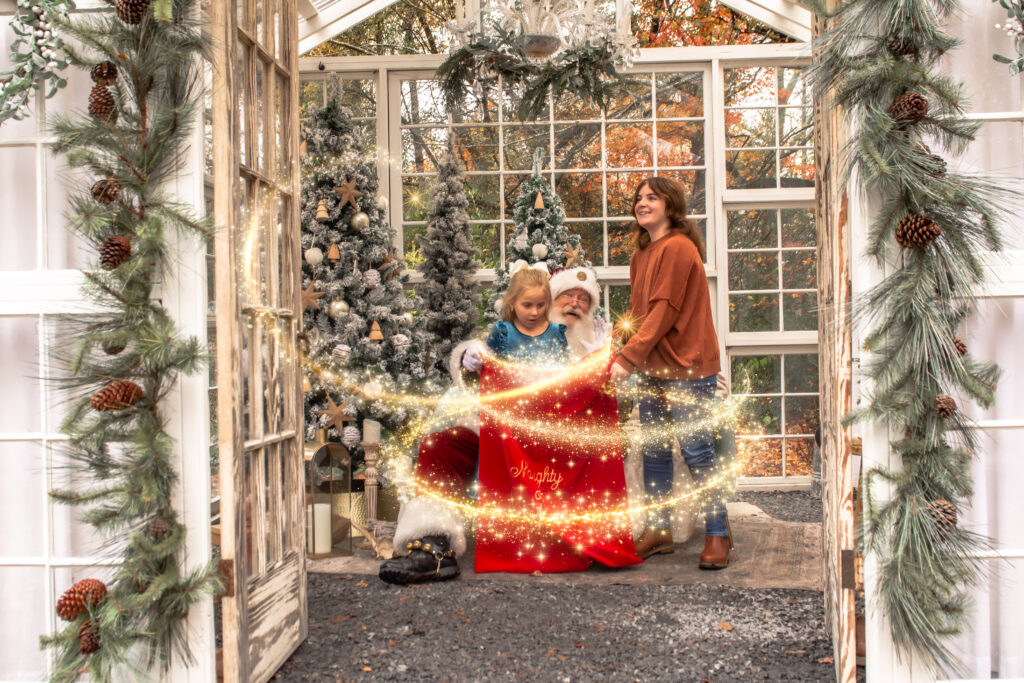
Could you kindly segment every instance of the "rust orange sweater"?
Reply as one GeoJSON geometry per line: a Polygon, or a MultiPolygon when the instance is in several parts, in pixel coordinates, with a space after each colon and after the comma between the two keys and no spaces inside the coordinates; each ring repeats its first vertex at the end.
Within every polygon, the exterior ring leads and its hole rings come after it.
{"type": "Polygon", "coordinates": [[[670,234],[633,253],[630,266],[631,292],[629,314],[637,331],[620,351],[618,361],[625,369],[640,371],[651,376],[672,379],[697,379],[717,374],[720,370],[719,346],[712,320],[709,290],[703,264],[696,246],[689,238],[679,234],[670,234]]]}

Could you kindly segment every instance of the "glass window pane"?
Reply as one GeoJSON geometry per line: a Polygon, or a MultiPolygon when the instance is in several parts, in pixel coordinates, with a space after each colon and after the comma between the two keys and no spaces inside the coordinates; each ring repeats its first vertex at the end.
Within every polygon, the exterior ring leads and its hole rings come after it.
{"type": "Polygon", "coordinates": [[[498,123],[498,105],[499,99],[496,81],[478,82],[468,89],[466,97],[460,108],[452,112],[452,118],[454,122],[473,121],[498,123]]]}
{"type": "Polygon", "coordinates": [[[633,222],[613,221],[608,221],[608,245],[609,257],[608,266],[629,265],[633,253],[632,230],[633,222]]]}
{"type": "Polygon", "coordinates": [[[782,285],[784,289],[812,289],[816,287],[816,273],[817,255],[815,250],[801,250],[797,251],[790,251],[782,253],[782,285]]]}
{"type": "Polygon", "coordinates": [[[782,476],[782,439],[751,439],[737,438],[737,461],[740,466],[740,476],[782,476]]]}
{"type": "Polygon", "coordinates": [[[775,67],[769,66],[762,67],[736,68],[724,69],[725,106],[770,106],[776,104],[775,67]]]}
{"type": "Polygon", "coordinates": [[[403,177],[403,215],[404,221],[421,221],[426,219],[433,193],[433,189],[436,182],[436,177],[403,177]]]}
{"type": "Polygon", "coordinates": [[[567,217],[601,217],[603,209],[602,199],[603,195],[601,173],[562,173],[557,175],[554,189],[562,200],[565,211],[567,217]]]}
{"type": "Polygon", "coordinates": [[[785,393],[817,393],[819,389],[819,354],[813,354],[788,354],[784,356],[786,376],[785,383],[785,393]]]}
{"type": "Polygon", "coordinates": [[[785,396],[785,434],[802,434],[813,435],[818,425],[818,396],[785,396]]]}
{"type": "Polygon", "coordinates": [[[489,219],[496,220],[500,218],[499,194],[499,177],[495,175],[468,175],[465,179],[464,187],[469,204],[467,208],[471,220],[489,219]]]}
{"type": "Polygon", "coordinates": [[[814,187],[814,162],[813,149],[780,149],[780,182],[782,187],[814,187]]]}
{"type": "Polygon", "coordinates": [[[641,182],[652,174],[647,171],[625,172],[606,173],[607,193],[607,216],[612,217],[632,217],[632,203],[633,197],[641,182]]]}
{"type": "Polygon", "coordinates": [[[589,120],[600,119],[600,109],[596,102],[589,98],[581,98],[571,91],[565,90],[560,93],[555,102],[555,120],[589,120]]]}
{"type": "Polygon", "coordinates": [[[813,438],[786,438],[785,443],[785,476],[808,476],[812,474],[813,449],[813,438]]]}
{"type": "Polygon", "coordinates": [[[588,124],[556,125],[554,129],[555,143],[555,163],[557,169],[580,169],[584,168],[597,169],[601,168],[601,127],[600,123],[588,124]]]}
{"type": "Polygon", "coordinates": [[[447,149],[448,141],[448,130],[444,128],[417,128],[404,129],[401,131],[402,145],[402,171],[408,173],[436,173],[438,161],[447,149]]]}
{"type": "Polygon", "coordinates": [[[809,209],[781,209],[782,241],[782,247],[812,247],[816,245],[815,228],[815,218],[814,211],[809,209]]]}
{"type": "Polygon", "coordinates": [[[730,332],[741,332],[777,331],[779,327],[779,306],[778,295],[774,294],[759,295],[755,294],[738,294],[729,296],[730,332]]]}
{"type": "Polygon", "coordinates": [[[700,117],[703,113],[703,73],[697,72],[682,73],[660,73],[656,75],[657,117],[664,118],[700,117]]]}
{"type": "MultiPolygon", "coordinates": [[[[518,200],[520,187],[531,177],[529,174],[521,175],[503,174],[505,205],[505,219],[511,219],[514,212],[516,201],[518,200]]],[[[550,179],[550,175],[545,177],[550,179]]]]}
{"type": "Polygon", "coordinates": [[[741,434],[782,434],[782,405],[783,401],[781,396],[750,396],[741,398],[740,421],[736,431],[741,434]]]}
{"type": "Polygon", "coordinates": [[[403,257],[406,262],[407,267],[411,269],[415,267],[424,260],[418,244],[417,237],[426,233],[426,224],[421,223],[419,224],[403,224],[403,257]]]}
{"type": "Polygon", "coordinates": [[[481,251],[477,257],[482,268],[496,268],[500,259],[500,225],[496,223],[475,223],[470,226],[474,246],[481,251]]]}
{"type": "Polygon", "coordinates": [[[733,252],[728,254],[729,276],[729,287],[731,291],[742,290],[774,290],[779,288],[778,259],[778,253],[771,251],[755,251],[751,252],[733,252]]]}
{"type": "Polygon", "coordinates": [[[809,82],[805,77],[806,68],[802,67],[793,68],[789,67],[780,67],[778,71],[778,105],[809,106],[813,104],[809,82]]]}
{"type": "Polygon", "coordinates": [[[609,314],[613,323],[619,320],[625,314],[629,306],[630,287],[626,285],[620,286],[609,286],[609,314]]]}
{"type": "MultiPolygon", "coordinates": [[[[521,86],[512,83],[504,82],[502,100],[503,120],[507,122],[514,121],[518,121],[518,108],[523,99],[521,86]]],[[[542,108],[534,120],[539,121],[543,120],[545,121],[550,120],[550,96],[547,103],[542,108]]]]}
{"type": "Polygon", "coordinates": [[[606,128],[606,155],[608,168],[645,168],[653,166],[652,146],[653,136],[651,123],[635,124],[607,123],[606,128]]]}
{"type": "Polygon", "coordinates": [[[376,115],[377,104],[376,89],[376,81],[371,79],[345,79],[340,81],[340,103],[343,107],[347,108],[353,117],[371,117],[376,115]]]}
{"type": "Polygon", "coordinates": [[[649,118],[651,114],[651,74],[637,74],[635,75],[625,75],[625,81],[611,84],[612,94],[608,105],[606,119],[630,119],[649,118]]]}
{"type": "Polygon", "coordinates": [[[762,151],[734,151],[726,153],[726,172],[727,188],[734,189],[776,188],[776,152],[772,150],[762,151]]]}
{"type": "Polygon", "coordinates": [[[299,104],[299,116],[304,119],[310,116],[312,112],[323,104],[325,82],[322,80],[308,80],[300,83],[299,104]]]}
{"type": "Polygon", "coordinates": [[[401,124],[430,123],[440,123],[446,121],[447,117],[440,86],[435,80],[403,80],[401,84],[401,124]]]}
{"type": "Polygon", "coordinates": [[[818,329],[817,308],[817,292],[808,292],[808,293],[783,294],[784,307],[783,326],[784,331],[812,331],[818,329]]]}
{"type": "Polygon", "coordinates": [[[487,171],[499,169],[499,162],[498,127],[460,127],[454,129],[455,143],[455,151],[467,171],[487,171]]]}
{"type": "Polygon", "coordinates": [[[705,164],[704,153],[704,122],[658,122],[657,127],[657,151],[658,165],[662,167],[673,166],[699,166],[705,164]]]}
{"type": "Polygon", "coordinates": [[[550,159],[549,147],[550,143],[550,128],[546,125],[512,125],[503,127],[504,143],[504,162],[506,170],[530,170],[533,166],[533,158],[534,150],[538,148],[543,150],[542,168],[548,168],[550,159]]]}
{"type": "Polygon", "coordinates": [[[569,233],[579,235],[581,239],[581,245],[587,258],[595,266],[604,266],[603,247],[603,222],[587,222],[568,222],[566,226],[569,233]]]}
{"type": "Polygon", "coordinates": [[[726,129],[726,144],[728,148],[761,147],[776,147],[776,109],[766,109],[730,109],[725,111],[726,129]]]}
{"type": "Polygon", "coordinates": [[[728,230],[728,247],[732,249],[768,248],[777,246],[777,211],[759,209],[744,211],[731,211],[727,212],[728,230]]]}
{"type": "Polygon", "coordinates": [[[780,356],[770,355],[759,355],[757,356],[733,356],[731,360],[731,390],[733,394],[772,393],[781,393],[782,379],[782,360],[780,356]]]}
{"type": "Polygon", "coordinates": [[[667,171],[659,171],[657,175],[675,179],[683,185],[685,193],[689,215],[706,215],[706,193],[705,188],[706,170],[669,170],[667,171]]]}
{"type": "Polygon", "coordinates": [[[809,146],[813,144],[813,110],[808,107],[787,107],[779,110],[779,145],[789,147],[809,146]]]}

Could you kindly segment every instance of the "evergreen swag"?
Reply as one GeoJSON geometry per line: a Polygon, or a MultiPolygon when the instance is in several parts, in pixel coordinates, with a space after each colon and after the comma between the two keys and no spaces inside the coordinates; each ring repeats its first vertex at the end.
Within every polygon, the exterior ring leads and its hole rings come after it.
{"type": "Polygon", "coordinates": [[[474,276],[479,265],[475,259],[477,252],[472,241],[462,168],[451,150],[438,161],[438,177],[424,235],[417,236],[423,259],[417,269],[424,277],[424,283],[416,288],[421,301],[423,326],[432,338],[433,363],[441,374],[445,373],[450,353],[454,346],[471,335],[477,326],[480,291],[474,276]]]}
{"type": "Polygon", "coordinates": [[[443,91],[448,111],[459,111],[466,98],[470,84],[495,79],[500,74],[507,85],[516,85],[522,88],[521,98],[516,107],[516,114],[520,121],[534,120],[543,115],[547,105],[549,86],[553,93],[572,92],[582,100],[596,102],[604,111],[613,95],[617,84],[625,81],[616,68],[613,43],[610,36],[595,44],[590,43],[564,50],[552,60],[538,64],[527,59],[523,45],[523,34],[494,26],[496,37],[482,35],[469,44],[456,50],[439,66],[436,75],[443,91]]]}
{"type": "Polygon", "coordinates": [[[72,202],[69,225],[100,252],[109,237],[120,236],[130,243],[130,251],[87,273],[87,294],[103,313],[89,319],[69,318],[65,322],[72,341],[65,384],[71,403],[61,429],[68,437],[69,479],[75,486],[50,492],[58,502],[86,507],[83,516],[121,553],[103,591],[96,591],[81,611],[64,611],[68,626],[40,643],[55,651],[51,680],[76,681],[84,671],[96,681],[123,680],[131,666],[140,667],[137,673],[190,656],[183,638],[183,618],[197,598],[220,588],[213,561],[189,573],[179,565],[186,533],[171,500],[178,476],[171,460],[173,444],[159,405],[180,373],[197,373],[208,355],[196,338],[182,336],[167,311],[151,294],[170,258],[166,234],[170,230],[205,237],[210,230],[160,189],[183,164],[182,156],[202,102],[202,62],[208,46],[192,16],[198,14],[195,0],[174,0],[172,21],[160,21],[147,14],[138,25],[126,25],[111,11],[80,18],[59,27],[81,47],[64,46],[70,63],[88,72],[105,60],[117,66],[117,78],[110,83],[110,68],[101,70],[112,91],[117,120],[83,115],[57,118],[52,124],[56,151],[95,179],[109,179],[118,185],[116,196],[95,196],[88,184],[72,202]],[[137,661],[140,650],[149,656],[137,661]]]}
{"type": "Polygon", "coordinates": [[[828,28],[817,42],[820,57],[812,72],[817,94],[832,90],[836,101],[850,112],[855,136],[850,142],[845,177],[856,167],[865,188],[878,198],[877,216],[870,228],[868,256],[892,273],[854,305],[854,323],[870,327],[865,342],[870,355],[862,369],[873,385],[863,407],[848,418],[852,420],[878,420],[899,436],[889,445],[902,458],[902,470],[873,469],[864,476],[865,524],[860,542],[879,557],[878,598],[889,620],[895,644],[903,652],[916,652],[937,668],[958,666],[944,640],[961,629],[967,601],[966,587],[977,579],[978,566],[970,557],[986,540],[949,522],[972,496],[971,461],[976,452],[977,436],[946,394],[953,391],[984,406],[992,404],[998,367],[972,359],[955,333],[975,307],[975,293],[985,274],[978,253],[1002,248],[998,225],[1011,192],[990,179],[936,173],[936,158],[922,143],[924,139],[957,156],[973,138],[979,124],[964,120],[962,86],[937,73],[938,58],[956,43],[943,29],[945,19],[961,9],[954,0],[847,0],[829,18],[828,28]],[[871,486],[878,478],[890,483],[894,492],[888,501],[872,501],[871,486]],[[939,504],[945,512],[942,516],[929,513],[939,504]]]}

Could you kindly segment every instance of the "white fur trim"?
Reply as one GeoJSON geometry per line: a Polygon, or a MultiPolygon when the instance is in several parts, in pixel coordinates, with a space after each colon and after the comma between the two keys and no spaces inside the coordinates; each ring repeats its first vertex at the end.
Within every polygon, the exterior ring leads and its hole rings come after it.
{"type": "Polygon", "coordinates": [[[430,496],[418,496],[401,505],[395,535],[393,540],[395,556],[406,555],[406,543],[427,536],[446,536],[458,557],[465,552],[466,544],[464,529],[465,521],[458,509],[430,496]]]}
{"type": "Polygon", "coordinates": [[[463,386],[462,377],[462,364],[463,356],[470,346],[479,342],[474,339],[468,339],[456,345],[451,351],[448,364],[448,368],[453,381],[457,386],[463,386]]]}
{"type": "Polygon", "coordinates": [[[556,272],[551,276],[550,285],[552,298],[556,298],[560,294],[571,289],[579,288],[585,290],[591,297],[591,303],[592,307],[597,305],[601,297],[596,274],[591,268],[583,267],[575,267],[556,272]]]}

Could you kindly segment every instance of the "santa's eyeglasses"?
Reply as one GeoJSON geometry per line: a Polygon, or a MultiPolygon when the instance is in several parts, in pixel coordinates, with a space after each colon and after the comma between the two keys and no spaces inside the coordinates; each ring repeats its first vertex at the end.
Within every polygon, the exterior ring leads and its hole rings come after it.
{"type": "Polygon", "coordinates": [[[591,299],[589,295],[585,293],[580,293],[572,294],[565,292],[556,297],[557,300],[579,304],[589,305],[591,303],[591,299]]]}

